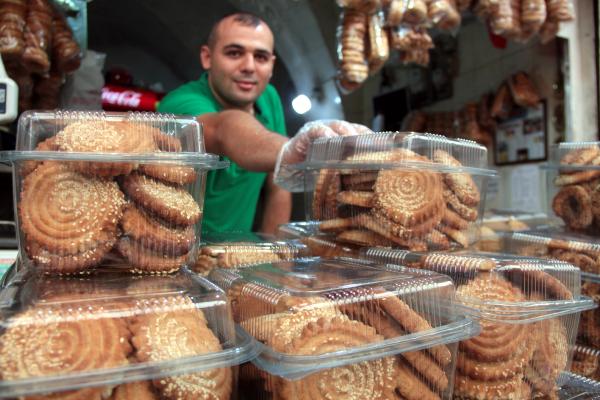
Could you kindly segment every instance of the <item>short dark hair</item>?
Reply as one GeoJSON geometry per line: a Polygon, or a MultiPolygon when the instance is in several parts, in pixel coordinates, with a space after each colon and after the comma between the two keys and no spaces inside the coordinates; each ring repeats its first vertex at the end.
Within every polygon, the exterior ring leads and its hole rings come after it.
{"type": "Polygon", "coordinates": [[[219,19],[212,27],[207,40],[207,45],[211,48],[213,48],[217,40],[217,31],[219,26],[223,20],[233,17],[233,21],[245,26],[253,27],[255,28],[262,24],[269,25],[266,22],[256,15],[248,12],[235,12],[226,15],[219,19]]]}

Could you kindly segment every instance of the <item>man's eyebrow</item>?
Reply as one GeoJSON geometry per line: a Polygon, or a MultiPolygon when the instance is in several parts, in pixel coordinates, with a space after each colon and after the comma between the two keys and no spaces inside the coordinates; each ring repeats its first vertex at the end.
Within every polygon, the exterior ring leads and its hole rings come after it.
{"type": "MultiPolygon", "coordinates": [[[[224,50],[245,50],[245,48],[242,44],[233,43],[224,46],[224,50]]],[[[269,56],[273,54],[270,50],[261,48],[257,48],[259,49],[255,49],[255,53],[261,54],[264,55],[269,55],[269,56]]]]}

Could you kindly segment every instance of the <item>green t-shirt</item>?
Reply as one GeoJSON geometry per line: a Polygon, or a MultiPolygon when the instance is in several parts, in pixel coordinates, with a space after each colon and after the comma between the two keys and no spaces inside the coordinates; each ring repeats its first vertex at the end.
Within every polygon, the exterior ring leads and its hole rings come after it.
{"type": "MultiPolygon", "coordinates": [[[[206,232],[216,232],[251,231],[261,189],[267,174],[247,171],[225,157],[220,158],[231,162],[228,168],[209,172],[207,176],[202,230],[206,232]]],[[[198,116],[202,114],[221,111],[223,108],[215,98],[208,84],[208,76],[205,72],[198,80],[186,83],[168,94],[161,101],[158,107],[159,112],[198,116]]],[[[283,110],[280,98],[273,86],[267,85],[265,90],[255,103],[255,117],[265,128],[286,136],[286,131],[283,110]]]]}

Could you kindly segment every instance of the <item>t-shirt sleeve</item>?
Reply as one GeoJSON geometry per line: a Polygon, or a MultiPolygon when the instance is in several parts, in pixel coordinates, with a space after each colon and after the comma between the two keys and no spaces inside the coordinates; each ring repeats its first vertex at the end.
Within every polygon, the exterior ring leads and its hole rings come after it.
{"type": "Polygon", "coordinates": [[[285,120],[282,103],[280,97],[275,88],[269,85],[267,89],[271,91],[270,96],[272,104],[273,114],[273,122],[274,128],[273,130],[285,136],[288,136],[285,123],[285,120]]]}
{"type": "Polygon", "coordinates": [[[192,93],[179,89],[167,94],[160,102],[157,111],[163,113],[170,113],[184,115],[190,115],[194,116],[217,111],[212,101],[206,97],[200,94],[192,93]]]}

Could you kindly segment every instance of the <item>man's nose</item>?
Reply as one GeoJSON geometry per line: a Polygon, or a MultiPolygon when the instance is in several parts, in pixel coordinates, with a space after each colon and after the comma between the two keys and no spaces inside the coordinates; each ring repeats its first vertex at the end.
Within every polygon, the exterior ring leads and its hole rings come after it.
{"type": "Polygon", "coordinates": [[[242,70],[246,72],[253,72],[255,69],[255,64],[254,55],[251,53],[246,53],[243,58],[242,61],[242,70]]]}

